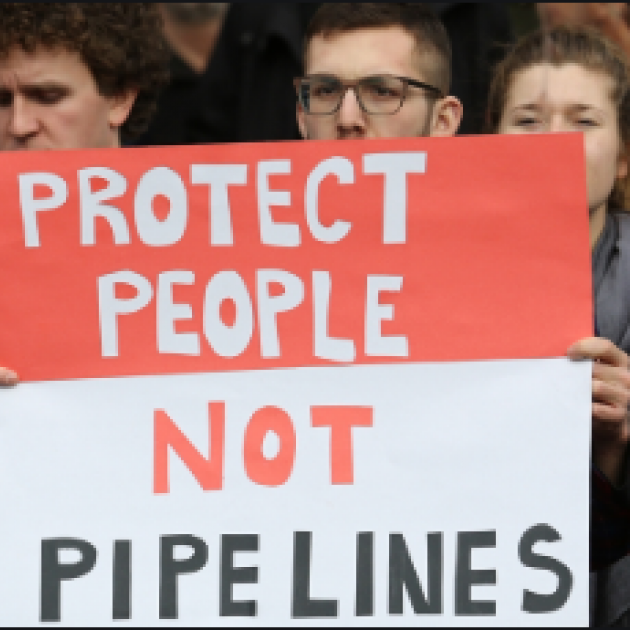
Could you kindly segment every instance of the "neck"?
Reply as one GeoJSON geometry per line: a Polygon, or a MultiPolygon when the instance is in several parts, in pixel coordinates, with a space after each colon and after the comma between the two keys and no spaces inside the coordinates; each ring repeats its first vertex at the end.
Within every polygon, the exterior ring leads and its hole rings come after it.
{"type": "Polygon", "coordinates": [[[170,13],[162,8],[162,13],[164,24],[164,35],[172,50],[177,54],[195,71],[199,73],[204,71],[212,53],[222,25],[222,16],[197,24],[191,24],[179,22],[173,19],[170,13]]]}
{"type": "Polygon", "coordinates": [[[604,229],[606,218],[607,206],[606,202],[597,209],[589,213],[589,223],[590,241],[591,249],[594,249],[601,236],[604,229]]]}

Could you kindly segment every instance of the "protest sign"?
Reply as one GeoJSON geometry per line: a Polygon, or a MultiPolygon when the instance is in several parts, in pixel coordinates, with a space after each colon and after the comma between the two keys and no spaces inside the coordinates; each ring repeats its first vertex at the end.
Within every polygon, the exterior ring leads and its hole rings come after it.
{"type": "Polygon", "coordinates": [[[583,152],[580,135],[559,137],[425,139],[136,149],[0,156],[1,360],[27,381],[0,396],[0,496],[7,512],[0,541],[3,623],[243,625],[338,624],[399,625],[580,624],[588,619],[590,367],[563,359],[570,343],[592,334],[590,263],[583,152]]]}

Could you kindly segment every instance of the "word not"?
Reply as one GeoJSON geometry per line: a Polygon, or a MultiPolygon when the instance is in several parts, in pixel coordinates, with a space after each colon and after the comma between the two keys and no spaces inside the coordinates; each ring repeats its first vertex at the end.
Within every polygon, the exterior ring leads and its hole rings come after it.
{"type": "MultiPolygon", "coordinates": [[[[176,170],[163,166],[152,168],[141,176],[136,187],[133,203],[134,224],[139,241],[150,247],[165,247],[175,245],[183,238],[189,224],[189,194],[187,186],[200,185],[209,187],[209,243],[213,246],[233,246],[234,242],[229,187],[250,185],[248,164],[192,164],[188,184],[176,170]],[[169,203],[169,215],[163,221],[155,215],[153,204],[156,197],[166,198],[169,203]]],[[[111,203],[127,193],[128,181],[121,173],[107,167],[92,167],[77,170],[80,217],[80,242],[82,246],[96,246],[96,219],[100,218],[109,224],[115,245],[127,245],[131,243],[130,223],[122,210],[111,203]],[[94,180],[105,182],[106,186],[95,191],[94,180]]],[[[407,191],[407,174],[425,174],[427,157],[425,152],[367,154],[363,156],[362,173],[384,176],[383,227],[383,244],[406,243],[407,191]]],[[[256,192],[260,240],[263,245],[279,247],[299,247],[302,241],[299,224],[273,221],[272,207],[292,207],[292,200],[289,190],[271,190],[269,178],[273,176],[292,176],[292,163],[290,159],[260,160],[256,165],[256,192]]],[[[19,174],[19,192],[26,248],[41,247],[38,219],[39,213],[60,210],[69,199],[69,183],[58,175],[48,172],[19,174]],[[35,193],[42,185],[51,192],[43,198],[35,193]]],[[[338,243],[347,236],[353,226],[347,221],[337,220],[328,226],[322,224],[319,217],[319,188],[324,179],[334,175],[341,185],[355,184],[355,166],[349,158],[333,157],[318,163],[306,178],[304,197],[304,212],[309,231],[315,240],[324,243],[338,243]]]]}
{"type": "MultiPolygon", "coordinates": [[[[496,602],[475,600],[472,596],[472,586],[497,585],[497,571],[491,568],[473,568],[472,556],[475,549],[496,548],[496,531],[457,532],[454,574],[446,578],[444,568],[444,533],[436,532],[427,534],[427,585],[423,588],[403,534],[390,533],[386,586],[387,590],[379,595],[386,598],[388,614],[394,616],[404,615],[405,593],[415,615],[444,615],[444,585],[454,584],[454,615],[463,617],[496,616],[496,602]]],[[[61,585],[87,576],[97,565],[97,548],[87,540],[56,538],[41,541],[41,577],[40,620],[44,622],[61,622],[61,585]],[[65,563],[61,561],[61,551],[73,551],[79,555],[77,562],[65,563]]],[[[159,620],[175,620],[179,618],[179,577],[201,572],[209,561],[208,544],[201,538],[191,535],[161,536],[159,547],[159,620]],[[186,559],[177,559],[183,550],[188,552],[186,559]]],[[[533,547],[540,542],[554,543],[562,539],[551,525],[541,524],[529,528],[521,537],[517,547],[518,560],[523,567],[548,572],[557,578],[557,587],[552,594],[539,594],[524,588],[521,600],[521,611],[532,614],[553,613],[565,606],[572,592],[573,576],[569,568],[556,558],[536,553],[533,547]]],[[[259,583],[259,566],[235,567],[236,553],[258,553],[261,547],[260,535],[224,534],[221,538],[219,569],[219,617],[254,618],[258,616],[258,600],[238,601],[233,598],[234,585],[259,583]]],[[[293,555],[291,573],[290,614],[291,619],[339,618],[339,600],[334,598],[316,598],[312,596],[313,532],[303,531],[293,533],[293,555]]],[[[376,613],[375,532],[359,532],[356,538],[356,559],[354,613],[355,617],[372,617],[376,613]]],[[[132,540],[115,540],[114,544],[112,620],[121,621],[132,619],[132,540]]],[[[198,592],[205,602],[210,594],[204,589],[198,592]]],[[[282,612],[276,611],[279,620],[282,612]]]]}
{"type": "MultiPolygon", "coordinates": [[[[213,402],[209,404],[208,430],[209,442],[209,455],[206,459],[193,445],[164,411],[156,410],[154,422],[154,494],[169,494],[169,477],[168,454],[170,448],[175,452],[197,481],[204,491],[219,491],[223,489],[225,448],[225,403],[213,402]]],[[[253,414],[245,430],[243,451],[245,472],[249,479],[257,485],[272,487],[283,486],[290,478],[295,464],[297,439],[293,422],[286,412],[276,407],[264,407],[253,414]],[[280,446],[274,458],[266,458],[263,452],[263,443],[270,432],[277,436],[280,446]]],[[[331,485],[354,484],[354,459],[352,433],[353,428],[373,428],[373,410],[368,407],[345,406],[329,407],[311,407],[311,424],[313,428],[330,428],[330,457],[331,485]]]]}

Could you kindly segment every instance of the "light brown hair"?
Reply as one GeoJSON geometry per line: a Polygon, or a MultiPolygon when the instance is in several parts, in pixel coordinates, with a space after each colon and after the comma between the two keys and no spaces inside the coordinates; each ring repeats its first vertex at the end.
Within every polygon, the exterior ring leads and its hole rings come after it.
{"type": "MultiPolygon", "coordinates": [[[[497,133],[500,124],[510,88],[517,74],[533,66],[547,64],[558,67],[567,64],[576,64],[588,70],[599,72],[611,78],[613,86],[610,96],[617,109],[619,132],[623,148],[626,152],[630,146],[630,71],[624,55],[616,46],[593,29],[582,27],[570,27],[560,26],[552,29],[535,31],[519,40],[495,70],[489,93],[486,115],[486,132],[497,133]]],[[[619,182],[610,197],[614,205],[623,205],[622,189],[626,184],[619,182]]]]}
{"type": "Polygon", "coordinates": [[[312,19],[306,31],[304,53],[305,61],[309,44],[314,37],[319,36],[328,37],[332,35],[368,28],[385,28],[395,26],[401,27],[415,38],[418,50],[422,53],[432,53],[435,61],[426,70],[430,81],[446,95],[450,91],[452,53],[448,35],[443,25],[432,9],[422,3],[356,3],[328,2],[322,4],[312,19]]]}

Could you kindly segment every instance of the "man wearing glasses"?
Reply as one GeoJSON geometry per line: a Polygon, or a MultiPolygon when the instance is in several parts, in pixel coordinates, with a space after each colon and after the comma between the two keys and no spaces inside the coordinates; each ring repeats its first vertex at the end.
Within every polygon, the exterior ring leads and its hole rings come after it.
{"type": "MultiPolygon", "coordinates": [[[[463,113],[461,101],[450,95],[451,48],[446,31],[434,13],[424,5],[416,3],[325,3],[316,13],[307,30],[305,48],[305,76],[295,80],[298,124],[303,138],[317,140],[453,136],[457,132],[463,113]]],[[[630,552],[630,508],[623,497],[601,473],[594,468],[592,481],[593,487],[591,553],[593,568],[602,568],[630,552]]],[[[611,376],[616,370],[627,370],[628,356],[602,339],[587,339],[577,343],[572,350],[572,358],[590,359],[608,365],[611,376]]],[[[596,403],[613,406],[614,401],[602,393],[593,396],[594,419],[601,413],[596,403]]],[[[594,380],[593,391],[606,392],[606,382],[594,380]]]]}
{"type": "Polygon", "coordinates": [[[303,137],[310,139],[332,139],[434,136],[453,136],[461,123],[463,108],[459,100],[449,94],[451,76],[451,49],[447,33],[435,14],[423,4],[390,4],[326,3],[316,14],[307,29],[305,55],[306,76],[295,81],[298,98],[298,124],[303,137]]]}

